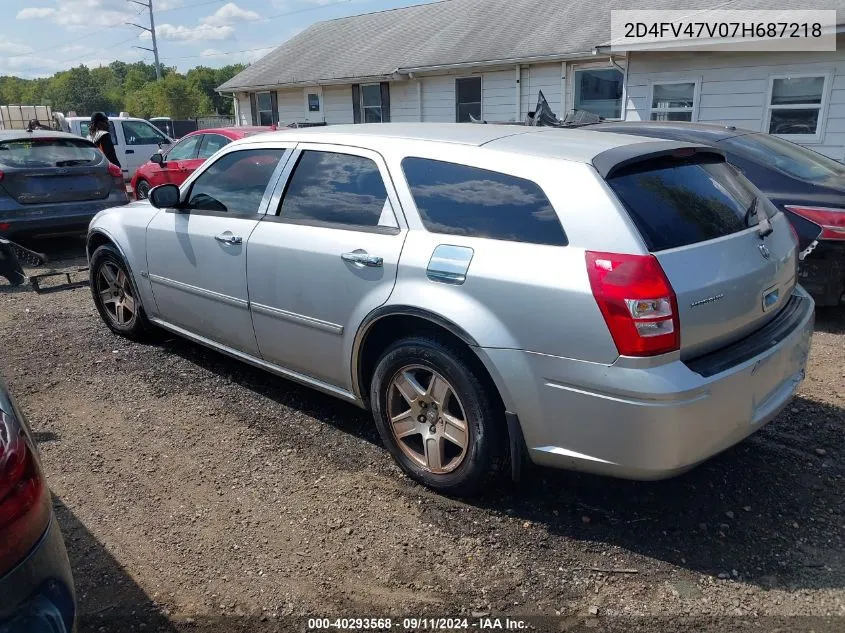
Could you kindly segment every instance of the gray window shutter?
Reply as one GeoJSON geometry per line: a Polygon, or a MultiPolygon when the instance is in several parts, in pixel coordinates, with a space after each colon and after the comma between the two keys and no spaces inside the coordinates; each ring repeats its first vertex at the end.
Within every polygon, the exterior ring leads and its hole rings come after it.
{"type": "Polygon", "coordinates": [[[272,124],[278,124],[279,122],[278,97],[278,93],[274,89],[271,93],[272,124]]]}
{"type": "Polygon", "coordinates": [[[258,118],[257,102],[257,98],[255,93],[250,93],[251,121],[251,125],[259,125],[258,118]]]}
{"type": "Polygon", "coordinates": [[[381,82],[380,86],[382,113],[382,122],[390,122],[390,99],[389,82],[381,82]]]}
{"type": "Polygon", "coordinates": [[[353,115],[353,123],[361,123],[362,121],[361,103],[360,90],[360,84],[353,84],[352,87],[353,115]]]}

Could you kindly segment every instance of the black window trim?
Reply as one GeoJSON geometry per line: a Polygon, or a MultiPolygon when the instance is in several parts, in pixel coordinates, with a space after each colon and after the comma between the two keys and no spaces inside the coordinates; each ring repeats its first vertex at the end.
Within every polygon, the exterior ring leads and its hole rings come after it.
{"type": "Polygon", "coordinates": [[[177,209],[170,208],[166,209],[166,213],[172,213],[190,215],[220,217],[227,217],[235,219],[260,219],[266,216],[272,202],[280,177],[286,168],[294,151],[292,147],[273,147],[242,145],[225,152],[215,162],[207,161],[180,187],[180,204],[185,204],[189,201],[194,186],[197,180],[216,163],[225,158],[230,154],[247,151],[266,150],[274,150],[283,152],[279,161],[268,181],[258,210],[255,214],[238,213],[210,210],[194,209],[184,206],[177,209]]]}
{"type": "Polygon", "coordinates": [[[401,208],[391,175],[381,154],[368,148],[317,143],[299,143],[290,155],[270,200],[270,205],[263,221],[320,228],[392,235],[398,235],[408,228],[408,223],[401,208]],[[281,214],[281,207],[296,168],[304,151],[314,151],[347,154],[373,160],[379,171],[398,227],[376,226],[367,226],[301,219],[284,218],[281,214]]]}
{"type": "Polygon", "coordinates": [[[455,122],[460,122],[459,113],[460,115],[460,106],[462,103],[469,104],[473,104],[477,102],[460,102],[459,99],[459,94],[458,85],[460,81],[473,80],[477,79],[479,83],[480,100],[477,103],[479,104],[479,119],[483,121],[484,111],[484,105],[483,90],[484,86],[483,81],[483,75],[479,74],[477,75],[468,75],[455,77],[454,86],[455,114],[455,122]]]}

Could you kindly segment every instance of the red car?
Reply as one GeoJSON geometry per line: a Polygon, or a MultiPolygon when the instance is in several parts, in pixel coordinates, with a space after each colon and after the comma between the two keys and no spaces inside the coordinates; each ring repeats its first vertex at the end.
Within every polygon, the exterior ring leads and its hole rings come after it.
{"type": "Polygon", "coordinates": [[[131,187],[136,199],[146,199],[151,188],[168,183],[180,185],[207,159],[223,147],[233,141],[257,134],[272,131],[271,127],[244,126],[240,127],[199,130],[188,134],[183,137],[163,154],[156,154],[138,169],[131,181],[131,187]]]}

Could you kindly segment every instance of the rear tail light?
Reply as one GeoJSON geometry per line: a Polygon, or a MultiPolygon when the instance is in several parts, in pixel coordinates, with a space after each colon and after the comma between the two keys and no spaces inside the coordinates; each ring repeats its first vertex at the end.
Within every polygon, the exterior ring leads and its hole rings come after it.
{"type": "Polygon", "coordinates": [[[122,171],[120,167],[112,163],[109,163],[108,170],[109,174],[112,176],[115,187],[119,189],[125,189],[122,171]]]}
{"type": "Polygon", "coordinates": [[[41,473],[33,448],[22,428],[12,416],[0,412],[0,575],[22,560],[43,535],[49,524],[51,509],[50,495],[41,473]]]}
{"type": "Polygon", "coordinates": [[[0,181],[2,181],[4,177],[4,174],[2,170],[0,170],[0,181]]]}
{"type": "Polygon", "coordinates": [[[821,226],[822,232],[818,239],[826,240],[845,240],[845,209],[841,209],[820,207],[784,205],[786,209],[804,218],[821,226]]]}
{"type": "Polygon", "coordinates": [[[606,322],[619,353],[626,356],[650,356],[678,350],[680,346],[680,327],[676,296],[657,259],[652,255],[633,255],[586,251],[587,270],[593,294],[606,322]]]}

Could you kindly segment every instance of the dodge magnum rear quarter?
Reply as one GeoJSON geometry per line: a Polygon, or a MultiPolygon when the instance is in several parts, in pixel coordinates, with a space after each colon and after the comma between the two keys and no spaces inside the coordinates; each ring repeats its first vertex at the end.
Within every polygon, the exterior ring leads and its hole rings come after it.
{"type": "Polygon", "coordinates": [[[508,468],[517,473],[523,454],[536,463],[638,479],[655,479],[678,473],[743,439],[774,417],[789,400],[803,376],[813,323],[813,301],[796,283],[796,240],[786,219],[714,149],[692,144],[586,131],[463,125],[385,124],[334,127],[263,135],[228,145],[180,187],[165,185],[152,191],[150,201],[99,214],[91,224],[88,241],[93,298],[102,318],[113,331],[137,339],[154,325],[372,410],[384,443],[407,474],[447,493],[468,493],[508,468]]]}

